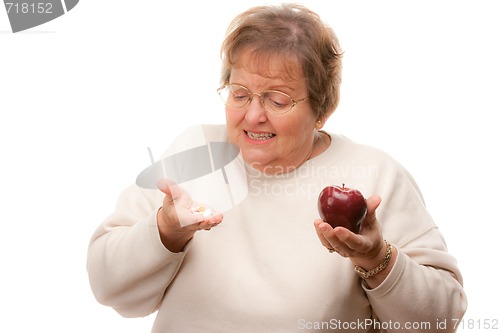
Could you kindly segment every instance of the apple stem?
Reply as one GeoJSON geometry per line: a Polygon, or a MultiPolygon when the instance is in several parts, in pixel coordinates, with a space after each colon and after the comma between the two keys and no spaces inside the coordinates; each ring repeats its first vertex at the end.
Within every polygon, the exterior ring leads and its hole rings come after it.
{"type": "Polygon", "coordinates": [[[344,191],[345,187],[345,183],[342,183],[342,188],[344,191]]]}

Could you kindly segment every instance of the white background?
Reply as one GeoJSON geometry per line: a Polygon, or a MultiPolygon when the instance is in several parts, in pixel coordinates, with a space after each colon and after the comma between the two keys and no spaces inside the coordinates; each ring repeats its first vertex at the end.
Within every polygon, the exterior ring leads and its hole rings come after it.
{"type": "MultiPolygon", "coordinates": [[[[88,241],[95,228],[113,210],[118,194],[149,164],[148,145],[158,155],[183,128],[202,123],[220,123],[224,121],[223,108],[215,92],[219,78],[219,47],[229,21],[242,10],[263,3],[256,1],[139,1],[119,0],[97,1],[82,0],[71,12],[53,21],[22,33],[11,34],[6,12],[0,9],[0,165],[0,307],[0,332],[148,332],[154,316],[141,319],[125,319],[95,301],[88,285],[85,266],[88,241]]],[[[345,53],[341,104],[325,128],[387,151],[409,169],[421,187],[430,210],[445,236],[451,252],[456,256],[463,273],[469,304],[466,320],[474,320],[474,325],[461,331],[482,331],[479,326],[489,319],[500,320],[498,278],[492,269],[498,267],[499,196],[498,127],[500,75],[499,21],[496,1],[318,1],[302,2],[320,14],[337,32],[345,53]]]]}

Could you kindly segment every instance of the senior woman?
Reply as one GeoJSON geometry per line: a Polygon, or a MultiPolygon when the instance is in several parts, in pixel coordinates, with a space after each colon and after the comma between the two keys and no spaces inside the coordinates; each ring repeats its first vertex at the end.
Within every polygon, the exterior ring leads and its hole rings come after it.
{"type": "Polygon", "coordinates": [[[318,15],[304,7],[290,4],[252,8],[236,17],[230,25],[222,47],[223,68],[219,93],[225,102],[227,124],[217,129],[232,143],[238,146],[246,165],[248,193],[242,202],[223,214],[205,217],[202,221],[182,227],[179,218],[194,205],[189,193],[167,181],[157,183],[159,190],[146,190],[134,185],[124,191],[113,214],[100,226],[92,237],[88,253],[88,269],[91,285],[96,298],[126,317],[145,316],[158,311],[152,332],[283,332],[306,331],[393,332],[454,331],[453,324],[463,317],[466,306],[461,275],[454,259],[447,251],[443,238],[426,209],[417,186],[406,170],[389,156],[379,150],[353,142],[343,136],[323,131],[323,126],[338,105],[342,53],[333,31],[321,21],[318,15]],[[361,190],[367,198],[368,212],[358,235],[342,227],[333,228],[318,218],[317,197],[323,186],[344,183],[361,190]]]}

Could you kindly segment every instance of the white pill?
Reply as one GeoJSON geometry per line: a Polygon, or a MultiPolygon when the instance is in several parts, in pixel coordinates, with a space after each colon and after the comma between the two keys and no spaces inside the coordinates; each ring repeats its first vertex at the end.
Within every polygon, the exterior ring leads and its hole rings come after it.
{"type": "Polygon", "coordinates": [[[211,209],[207,209],[202,212],[202,216],[206,218],[207,217],[213,216],[213,213],[211,209]]]}

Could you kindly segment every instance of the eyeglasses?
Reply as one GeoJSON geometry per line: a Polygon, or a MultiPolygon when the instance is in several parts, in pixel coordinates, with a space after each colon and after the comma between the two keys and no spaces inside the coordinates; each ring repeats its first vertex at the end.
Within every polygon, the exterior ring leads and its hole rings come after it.
{"type": "Polygon", "coordinates": [[[258,96],[262,105],[267,112],[276,115],[283,114],[289,111],[297,104],[306,100],[308,97],[303,98],[296,101],[286,94],[282,92],[274,90],[268,90],[257,93],[252,92],[246,87],[236,84],[231,84],[227,83],[216,90],[226,105],[235,108],[242,108],[253,100],[253,94],[258,96]]]}

